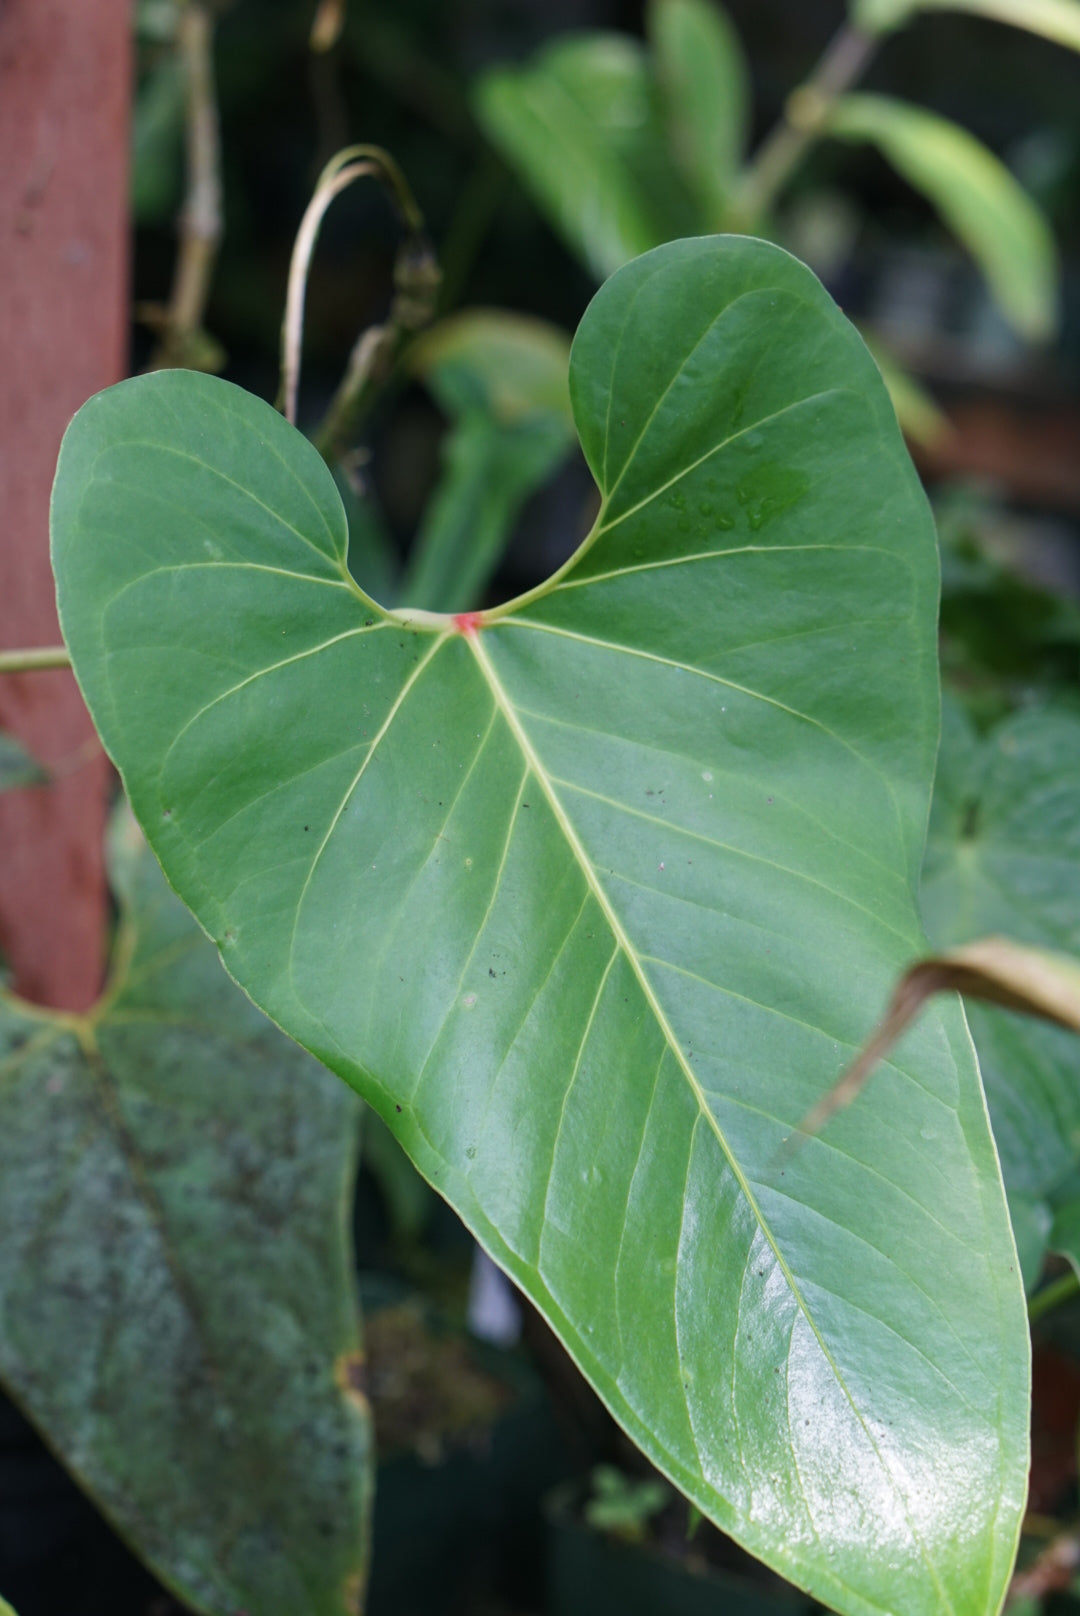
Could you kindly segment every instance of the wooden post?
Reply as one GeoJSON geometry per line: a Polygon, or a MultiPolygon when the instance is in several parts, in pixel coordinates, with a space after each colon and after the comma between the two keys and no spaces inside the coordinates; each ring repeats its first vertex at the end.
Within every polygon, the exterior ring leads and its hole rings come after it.
{"type": "MultiPolygon", "coordinates": [[[[128,134],[131,85],[131,4],[124,0],[0,0],[0,650],[58,643],[59,636],[48,553],[48,502],[63,428],[84,399],[125,372],[128,287],[128,134]]],[[[107,901],[101,857],[108,770],[70,672],[54,671],[0,677],[0,727],[16,735],[57,777],[49,786],[0,794],[0,949],[13,971],[18,993],[63,1008],[84,1009],[101,988],[107,901]]]]}

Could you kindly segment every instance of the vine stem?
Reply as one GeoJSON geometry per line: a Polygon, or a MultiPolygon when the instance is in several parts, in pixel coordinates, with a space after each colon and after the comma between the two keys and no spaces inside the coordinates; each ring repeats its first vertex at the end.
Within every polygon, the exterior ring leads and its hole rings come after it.
{"type": "Polygon", "coordinates": [[[281,376],[278,404],[289,423],[295,426],[303,333],[304,307],[309,268],[323,218],[334,198],[360,177],[378,172],[371,160],[356,161],[338,168],[340,154],[325,167],[302,219],[295,240],[289,270],[285,313],[282,330],[281,376]]]}
{"type": "Polygon", "coordinates": [[[290,267],[282,335],[281,378],[277,405],[295,426],[301,359],[305,296],[310,263],[324,215],[333,199],[357,179],[368,175],[380,180],[391,196],[406,235],[395,265],[395,295],[387,323],[363,332],[352,351],[344,376],[312,441],[329,462],[342,454],[349,431],[355,424],[361,402],[392,359],[405,335],[426,323],[432,315],[440,276],[425,236],[423,218],[405,176],[389,154],[376,146],[356,145],[340,150],[323,169],[297,232],[290,267]]]}
{"type": "Polygon", "coordinates": [[[880,43],[880,37],[847,22],[834,37],[811,76],[788,97],[782,119],[763,142],[745,172],[737,205],[739,227],[748,229],[760,224],[812,144],[823,134],[837,100],[859,79],[880,43]]]}
{"type": "Polygon", "coordinates": [[[60,668],[67,668],[71,666],[71,659],[66,647],[62,646],[24,649],[9,651],[0,651],[0,674],[14,674],[60,668]]]}

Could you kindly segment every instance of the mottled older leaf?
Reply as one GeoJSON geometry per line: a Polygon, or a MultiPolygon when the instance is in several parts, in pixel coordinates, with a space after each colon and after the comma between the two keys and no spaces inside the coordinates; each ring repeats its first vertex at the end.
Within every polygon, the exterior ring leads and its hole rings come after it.
{"type": "MultiPolygon", "coordinates": [[[[979,739],[956,705],[948,705],[923,879],[922,906],[931,941],[943,948],[991,931],[1003,932],[1020,944],[1080,958],[1080,719],[1072,711],[1049,707],[1024,711],[998,725],[985,739],[979,739]]],[[[1050,1223],[1064,1188],[1080,1166],[1080,1042],[1069,1030],[974,1002],[967,1012],[978,1052],[1010,1203],[1023,1196],[1034,1208],[1045,1251],[1050,1223]]]]}
{"type": "Polygon", "coordinates": [[[359,1379],[358,1315],[347,1236],[357,1103],[340,1084],[269,1024],[223,973],[212,946],[169,890],[130,817],[114,824],[110,864],[123,912],[109,988],[87,1015],[55,1014],[0,996],[0,1377],[61,1458],[135,1550],[186,1603],[213,1616],[355,1616],[365,1574],[371,1433],[359,1379]]]}

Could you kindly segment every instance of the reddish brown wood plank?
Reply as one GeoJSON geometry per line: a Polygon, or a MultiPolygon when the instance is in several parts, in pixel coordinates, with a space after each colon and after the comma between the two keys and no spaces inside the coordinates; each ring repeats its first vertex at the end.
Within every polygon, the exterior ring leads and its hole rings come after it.
{"type": "MultiPolygon", "coordinates": [[[[48,556],[48,500],[57,451],[67,421],[87,396],[124,374],[128,251],[127,194],[131,3],[121,0],[0,0],[0,649],[58,643],[59,636],[48,556]]],[[[106,903],[101,847],[107,784],[106,766],[70,673],[52,672],[0,677],[0,722],[60,775],[49,787],[0,795],[0,949],[14,970],[16,990],[43,1003],[82,1009],[100,988],[106,903]]]]}

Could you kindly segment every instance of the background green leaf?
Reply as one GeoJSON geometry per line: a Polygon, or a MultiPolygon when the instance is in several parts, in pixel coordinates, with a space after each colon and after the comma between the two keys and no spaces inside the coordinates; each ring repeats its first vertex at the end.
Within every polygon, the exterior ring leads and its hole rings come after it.
{"type": "Polygon", "coordinates": [[[411,349],[410,368],[422,378],[453,423],[443,448],[444,470],[422,523],[397,597],[412,606],[456,612],[479,604],[526,499],[548,479],[571,448],[574,438],[567,381],[569,338],[548,323],[490,311],[470,313],[440,323],[411,349]]]}
{"type": "Polygon", "coordinates": [[[961,11],[975,14],[1031,31],[1075,50],[1080,50],[1080,4],[1075,0],[918,0],[919,9],[961,11]]]}
{"type": "Polygon", "coordinates": [[[599,280],[627,261],[687,227],[693,212],[667,159],[654,86],[643,46],[628,36],[614,33],[568,35],[545,49],[523,68],[490,70],[476,85],[476,108],[488,136],[516,170],[572,251],[576,252],[599,280]]]}
{"type": "Polygon", "coordinates": [[[1039,34],[1057,43],[1080,50],[1080,4],[1075,0],[855,0],[852,10],[856,22],[875,30],[896,27],[918,11],[935,11],[968,12],[1039,34]]]}
{"type": "Polygon", "coordinates": [[[462,633],[446,617],[382,613],[348,578],[344,515],[322,461],[270,408],[220,381],[179,372],[136,379],[90,401],[67,433],[54,497],[54,544],[63,624],[85,694],[171,878],[217,941],[229,968],[270,1013],[367,1096],[419,1166],[544,1313],[628,1432],[695,1503],[755,1552],[845,1613],[996,1612],[1011,1568],[1026,1481],[1027,1331],[1011,1233],[970,1040],[955,1006],[929,1013],[866,1096],[784,1166],[782,1143],[864,1036],[900,965],[922,946],[915,901],[938,724],[935,643],[937,572],[933,525],[874,362],[809,270],[761,241],[718,238],[675,243],[628,265],[595,298],[574,343],[570,395],[603,505],[592,535],[556,578],[462,633]]]}
{"type": "Polygon", "coordinates": [[[859,94],[842,97],[829,117],[828,132],[843,140],[872,142],[908,182],[923,193],[976,259],[1003,313],[1021,334],[1032,340],[1043,340],[1053,332],[1057,318],[1057,254],[1052,232],[1040,209],[999,160],[966,130],[935,114],[888,97],[859,94]]]}
{"type": "Polygon", "coordinates": [[[850,0],[850,10],[853,22],[859,27],[873,33],[884,32],[898,27],[909,18],[916,8],[919,0],[850,0]]]}
{"type": "Polygon", "coordinates": [[[721,229],[746,146],[750,109],[749,74],[738,36],[726,12],[711,0],[651,0],[646,12],[646,24],[671,150],[702,211],[705,228],[721,229]]]}
{"type": "Polygon", "coordinates": [[[372,1430],[361,1391],[357,1304],[347,1235],[357,1119],[354,1097],[273,1028],[228,979],[211,946],[165,884],[129,816],[113,824],[110,867],[123,912],[109,990],[87,1016],[53,1014],[0,994],[0,1373],[5,1384],[123,1536],[187,1605],[220,1616],[246,1609],[263,1616],[350,1616],[358,1610],[365,1569],[372,1430]]]}
{"type": "MultiPolygon", "coordinates": [[[[1045,708],[1022,712],[998,725],[984,741],[979,739],[955,702],[948,705],[924,871],[921,906],[933,944],[944,947],[998,931],[1017,941],[1072,954],[1080,954],[1080,822],[1075,811],[1080,780],[1080,720],[1072,712],[1045,708]]],[[[978,1052],[1010,1204],[1026,1201],[1013,1220],[1022,1231],[1028,1279],[1033,1283],[1050,1237],[1049,1225],[1060,1197],[1080,1164],[1080,1041],[1069,1031],[982,1004],[970,1003],[967,1014],[978,1052]],[[1035,1232],[1042,1229],[1043,1245],[1036,1247],[1035,1232]]]]}

